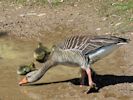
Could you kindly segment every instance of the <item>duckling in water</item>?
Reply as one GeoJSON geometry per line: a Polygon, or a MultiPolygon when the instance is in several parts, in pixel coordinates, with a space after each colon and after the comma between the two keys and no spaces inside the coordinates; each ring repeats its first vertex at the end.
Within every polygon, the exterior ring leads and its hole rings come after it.
{"type": "Polygon", "coordinates": [[[34,56],[35,60],[41,63],[43,63],[47,60],[48,56],[50,53],[50,52],[46,47],[41,44],[43,43],[39,43],[38,46],[34,51],[34,56]]]}
{"type": "Polygon", "coordinates": [[[36,64],[32,63],[28,65],[20,65],[17,71],[17,74],[21,75],[25,75],[30,72],[36,70],[35,65],[36,64]]]}

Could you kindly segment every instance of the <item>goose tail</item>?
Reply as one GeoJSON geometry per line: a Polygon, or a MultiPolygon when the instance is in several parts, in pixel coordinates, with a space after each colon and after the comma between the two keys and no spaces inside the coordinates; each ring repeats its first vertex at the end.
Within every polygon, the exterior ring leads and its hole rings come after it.
{"type": "Polygon", "coordinates": [[[130,39],[122,38],[118,38],[118,44],[126,44],[130,42],[131,40],[130,39]]]}

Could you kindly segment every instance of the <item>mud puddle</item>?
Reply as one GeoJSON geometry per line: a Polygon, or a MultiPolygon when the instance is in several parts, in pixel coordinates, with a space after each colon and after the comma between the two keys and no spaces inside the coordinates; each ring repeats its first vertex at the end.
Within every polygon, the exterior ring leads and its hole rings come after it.
{"type": "MultiPolygon", "coordinates": [[[[93,65],[94,70],[98,73],[97,74],[94,78],[95,81],[98,85],[100,89],[98,93],[92,93],[87,95],[82,92],[88,88],[89,87],[84,87],[82,88],[78,86],[79,82],[80,72],[78,66],[77,68],[62,66],[58,66],[53,68],[49,70],[41,80],[34,84],[26,86],[19,86],[18,83],[21,78],[16,72],[17,69],[20,64],[27,64],[33,61],[34,61],[33,56],[33,51],[36,46],[37,46],[37,42],[26,41],[18,40],[7,37],[1,37],[0,40],[0,95],[0,100],[45,100],[43,99],[50,100],[63,100],[61,99],[69,100],[67,99],[74,100],[88,100],[89,97],[91,99],[102,100],[106,99],[111,100],[131,100],[132,97],[133,99],[133,85],[132,68],[129,63],[128,63],[130,59],[127,60],[127,56],[125,54],[125,48],[124,47],[118,50],[111,55],[93,65]]],[[[37,66],[38,68],[42,66],[37,66]]],[[[130,49],[128,52],[131,51],[130,49]]]]}

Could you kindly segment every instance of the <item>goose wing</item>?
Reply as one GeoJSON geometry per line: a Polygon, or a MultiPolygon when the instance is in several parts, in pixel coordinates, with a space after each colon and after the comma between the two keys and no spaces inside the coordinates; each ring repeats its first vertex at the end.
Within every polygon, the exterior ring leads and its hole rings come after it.
{"type": "Polygon", "coordinates": [[[127,42],[126,39],[117,37],[115,36],[108,36],[105,35],[101,36],[92,36],[94,37],[90,36],[72,36],[66,39],[60,46],[60,48],[64,49],[65,50],[77,50],[83,53],[84,54],[86,54],[93,51],[94,50],[95,50],[101,47],[113,44],[115,44],[123,42],[127,42]]]}

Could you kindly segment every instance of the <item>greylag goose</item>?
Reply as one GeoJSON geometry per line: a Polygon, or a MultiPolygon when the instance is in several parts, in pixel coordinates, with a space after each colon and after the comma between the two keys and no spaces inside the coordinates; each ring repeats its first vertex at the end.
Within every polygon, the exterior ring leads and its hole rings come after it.
{"type": "MultiPolygon", "coordinates": [[[[92,79],[91,73],[92,73],[91,69],[91,65],[95,62],[106,56],[115,50],[122,45],[128,43],[129,40],[127,39],[114,36],[106,36],[108,35],[100,36],[89,36],[85,35],[83,36],[72,36],[66,39],[65,41],[58,45],[53,47],[52,51],[49,56],[49,57],[42,67],[39,69],[35,71],[33,71],[27,74],[19,83],[19,85],[35,82],[42,78],[42,77],[49,69],[58,64],[61,64],[66,65],[64,64],[76,65],[80,66],[84,74],[85,71],[88,77],[88,83],[90,86],[94,86],[95,84],[92,79]]],[[[84,79],[84,76],[86,75],[82,75],[82,79],[84,79]]]]}

